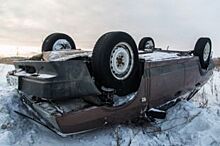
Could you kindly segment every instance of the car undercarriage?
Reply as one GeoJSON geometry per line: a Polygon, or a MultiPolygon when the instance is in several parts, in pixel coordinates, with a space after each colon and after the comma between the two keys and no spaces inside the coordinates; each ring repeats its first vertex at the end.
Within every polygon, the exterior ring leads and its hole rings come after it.
{"type": "Polygon", "coordinates": [[[160,117],[165,117],[165,112],[169,107],[174,105],[181,99],[190,100],[197,92],[208,80],[212,75],[214,64],[211,55],[211,40],[208,38],[200,38],[196,44],[194,50],[186,51],[173,51],[156,48],[153,39],[148,37],[143,38],[140,43],[138,49],[133,39],[127,33],[121,32],[109,32],[100,37],[95,46],[93,51],[86,51],[75,49],[75,45],[68,35],[54,33],[47,37],[44,42],[42,48],[42,53],[27,60],[15,62],[15,70],[8,73],[8,81],[10,85],[15,85],[19,92],[21,101],[28,107],[28,110],[35,114],[31,117],[18,111],[17,113],[30,119],[63,136],[75,133],[80,133],[108,125],[120,123],[140,117],[147,117],[160,118],[156,115],[163,115],[160,117]]]}

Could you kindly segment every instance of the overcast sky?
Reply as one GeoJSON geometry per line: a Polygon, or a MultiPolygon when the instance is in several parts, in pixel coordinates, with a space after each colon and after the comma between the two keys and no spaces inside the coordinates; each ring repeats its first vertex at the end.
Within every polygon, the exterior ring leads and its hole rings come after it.
{"type": "Polygon", "coordinates": [[[155,46],[165,48],[168,44],[171,49],[193,49],[195,41],[201,36],[208,36],[212,39],[215,56],[220,56],[220,41],[220,0],[145,0],[62,0],[0,0],[0,45],[31,46],[35,46],[40,47],[43,38],[49,34],[55,32],[63,32],[72,36],[76,42],[77,48],[92,48],[95,42],[100,35],[108,31],[119,30],[125,31],[131,34],[138,44],[138,41],[144,36],[150,36],[154,38],[157,45],[155,46]]]}

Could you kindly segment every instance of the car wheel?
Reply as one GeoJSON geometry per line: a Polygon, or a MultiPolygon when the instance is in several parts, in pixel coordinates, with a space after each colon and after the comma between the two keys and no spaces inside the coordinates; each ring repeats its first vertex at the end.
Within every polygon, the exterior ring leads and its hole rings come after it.
{"type": "Polygon", "coordinates": [[[153,39],[150,37],[145,37],[143,38],[142,38],[139,44],[139,48],[138,46],[139,50],[144,50],[142,51],[149,50],[153,51],[154,47],[155,49],[155,44],[153,39]]]}
{"type": "Polygon", "coordinates": [[[92,60],[92,66],[96,83],[96,84],[100,90],[111,88],[111,89],[115,89],[117,95],[121,96],[126,95],[133,92],[137,90],[140,80],[139,72],[138,53],[136,44],[132,37],[128,34],[124,32],[110,32],[101,36],[96,43],[93,51],[92,60]]]}
{"type": "Polygon", "coordinates": [[[65,34],[61,33],[54,33],[50,35],[44,40],[44,41],[42,45],[42,52],[50,51],[54,51],[69,50],[76,49],[75,44],[72,38],[69,36],[65,34]]]}
{"type": "Polygon", "coordinates": [[[207,69],[208,66],[210,61],[211,52],[212,46],[211,39],[209,38],[199,38],[197,42],[196,43],[194,50],[194,52],[193,52],[195,56],[198,56],[200,61],[201,66],[203,69],[207,69]]]}

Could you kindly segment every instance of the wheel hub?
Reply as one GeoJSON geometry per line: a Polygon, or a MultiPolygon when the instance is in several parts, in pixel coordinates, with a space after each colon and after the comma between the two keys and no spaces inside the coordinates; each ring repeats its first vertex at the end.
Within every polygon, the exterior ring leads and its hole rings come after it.
{"type": "Polygon", "coordinates": [[[115,59],[117,59],[117,67],[122,67],[125,63],[124,62],[124,58],[123,60],[124,56],[119,56],[115,59]]]}

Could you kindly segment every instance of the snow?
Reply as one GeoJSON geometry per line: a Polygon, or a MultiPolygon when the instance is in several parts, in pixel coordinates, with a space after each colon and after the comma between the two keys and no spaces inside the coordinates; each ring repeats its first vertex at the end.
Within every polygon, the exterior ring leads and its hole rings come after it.
{"type": "Polygon", "coordinates": [[[68,60],[73,58],[82,57],[91,57],[92,55],[92,51],[88,51],[76,50],[65,50],[61,51],[53,51],[43,52],[43,57],[45,61],[63,61],[68,60]]]}
{"type": "Polygon", "coordinates": [[[57,76],[55,75],[49,74],[37,73],[32,74],[34,73],[31,74],[26,72],[22,70],[21,71],[15,72],[14,75],[17,76],[22,76],[31,77],[35,77],[44,79],[49,78],[53,78],[57,76]]]}
{"type": "MultiPolygon", "coordinates": [[[[92,55],[92,51],[73,50],[72,50],[66,50],[62,51],[57,51],[45,52],[43,53],[43,57],[45,61],[63,61],[68,60],[73,58],[82,57],[91,57],[92,55]]],[[[152,53],[144,53],[141,51],[140,50],[139,58],[143,59],[147,61],[157,61],[168,60],[175,59],[188,58],[193,56],[187,55],[182,55],[181,57],[180,53],[170,52],[165,52],[155,51],[152,53]]]]}
{"type": "Polygon", "coordinates": [[[154,51],[153,53],[149,53],[139,54],[139,58],[144,59],[147,61],[157,61],[168,60],[175,59],[188,58],[193,56],[180,56],[179,53],[164,52],[154,51]]]}
{"type": "Polygon", "coordinates": [[[17,145],[26,146],[30,145],[39,146],[43,145],[48,146],[66,146],[70,145],[83,146],[85,145],[96,146],[108,145],[113,146],[117,145],[128,146],[143,146],[147,145],[152,146],[164,145],[162,146],[177,145],[192,146],[196,145],[201,146],[207,146],[209,145],[216,146],[220,145],[220,91],[220,72],[216,70],[212,79],[195,95],[191,101],[182,101],[172,108],[168,110],[166,119],[157,121],[153,123],[146,123],[141,126],[130,124],[116,125],[103,128],[83,134],[70,136],[65,138],[58,136],[41,126],[15,114],[13,110],[23,110],[24,106],[20,103],[17,92],[11,87],[7,85],[5,76],[9,70],[13,70],[13,66],[0,64],[0,145],[6,146],[11,145],[17,145]]]}

